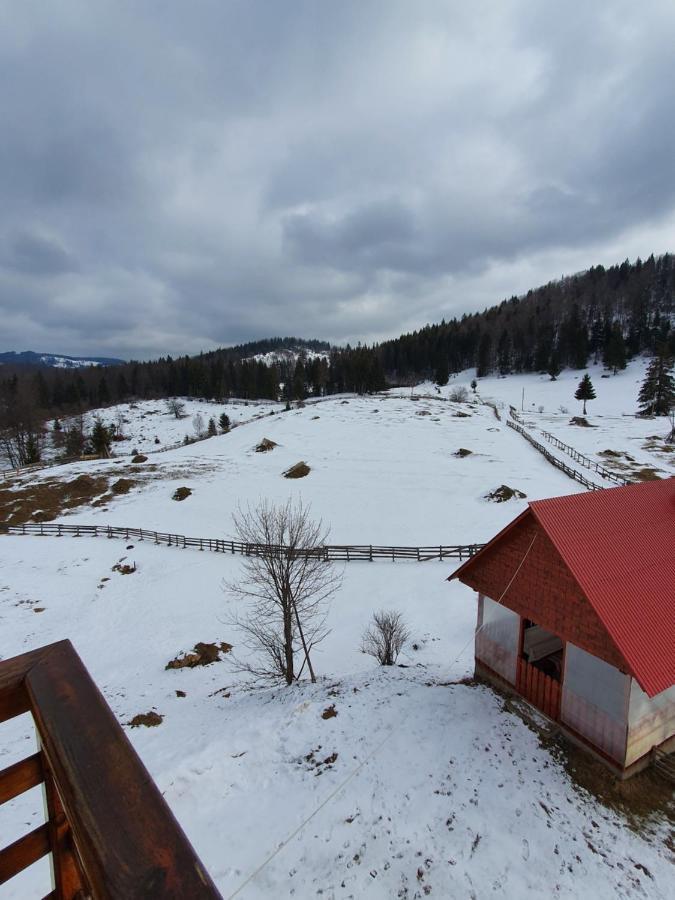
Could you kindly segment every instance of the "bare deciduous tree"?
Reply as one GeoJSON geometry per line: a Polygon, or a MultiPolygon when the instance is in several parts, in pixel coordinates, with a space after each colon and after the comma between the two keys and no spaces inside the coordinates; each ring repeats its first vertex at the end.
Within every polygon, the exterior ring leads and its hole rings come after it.
{"type": "Polygon", "coordinates": [[[177,420],[185,417],[185,403],[177,398],[171,398],[166,401],[166,408],[169,413],[174,415],[177,420]]]}
{"type": "Polygon", "coordinates": [[[225,584],[226,590],[247,604],[245,611],[229,618],[244,636],[243,644],[251,653],[246,659],[236,658],[235,663],[240,670],[261,678],[283,678],[288,685],[299,679],[306,664],[312,681],[317,681],[310,657],[313,648],[327,636],[326,618],[330,599],[341,585],[342,575],[322,552],[329,533],[322,523],[311,519],[309,507],[289,499],[284,505],[275,505],[265,500],[252,507],[240,508],[233,517],[237,539],[251,546],[251,555],[244,558],[244,575],[238,582],[225,584]],[[295,659],[302,659],[299,670],[295,659]]]}
{"type": "Polygon", "coordinates": [[[361,652],[374,657],[382,666],[390,666],[396,663],[398,656],[410,637],[409,631],[400,612],[382,610],[373,614],[373,620],[363,635],[361,645],[361,652]]]}
{"type": "Polygon", "coordinates": [[[203,437],[205,433],[205,427],[204,418],[201,413],[198,412],[193,416],[192,421],[193,427],[196,437],[199,438],[203,437]]]}

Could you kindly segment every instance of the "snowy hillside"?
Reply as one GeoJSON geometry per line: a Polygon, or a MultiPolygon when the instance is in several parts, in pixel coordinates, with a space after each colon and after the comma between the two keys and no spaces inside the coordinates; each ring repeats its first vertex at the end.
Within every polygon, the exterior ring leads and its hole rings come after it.
{"type": "Polygon", "coordinates": [[[33,351],[9,352],[0,353],[0,364],[29,365],[50,368],[75,369],[123,364],[124,360],[116,358],[96,357],[75,357],[56,354],[37,353],[33,351]]]}
{"type": "MultiPolygon", "coordinates": [[[[225,897],[249,898],[531,897],[670,898],[673,875],[672,813],[667,812],[667,787],[652,815],[639,814],[604,783],[582,756],[559,746],[542,720],[524,718],[522,707],[471,681],[476,603],[471,591],[446,579],[455,566],[447,562],[350,563],[329,615],[330,634],[316,654],[319,684],[302,683],[292,688],[253,688],[223,660],[207,667],[166,671],[166,663],[199,641],[228,641],[237,649],[241,638],[228,619],[236,604],[224,586],[242,571],[239,557],[155,545],[150,541],[0,536],[0,654],[5,658],[64,637],[70,637],[225,897]],[[375,609],[400,609],[411,629],[411,642],[396,668],[383,669],[358,651],[361,635],[375,609]],[[127,727],[133,716],[155,710],[163,719],[157,727],[127,727]],[[137,564],[129,575],[114,567],[124,562],[137,564]]],[[[181,440],[195,412],[243,423],[229,433],[130,463],[129,450],[115,460],[82,462],[11,479],[2,485],[6,517],[31,493],[40,504],[54,485],[86,474],[99,492],[90,502],[61,512],[57,522],[126,525],[221,539],[232,535],[231,514],[239,504],[301,496],[332,529],[332,543],[447,544],[487,540],[526,506],[524,498],[496,504],[485,496],[504,484],[533,499],[582,491],[505,423],[509,403],[520,409],[525,386],[524,420],[605,461],[604,449],[631,454],[637,466],[675,475],[675,457],[664,445],[665,421],[632,419],[643,364],[609,379],[591,369],[597,395],[586,415],[593,429],[568,424],[581,405],[572,399],[579,373],[564,373],[556,383],[530,376],[480,380],[478,396],[460,404],[446,399],[455,386],[470,383],[472,372],[456,378],[438,394],[432,385],[371,397],[332,397],[285,412],[282,405],[189,404],[187,420],[171,420],[161,403],[124,407],[129,444],[142,451],[181,440]],[[305,479],[288,481],[281,473],[302,459],[311,469],[305,479]],[[481,399],[504,405],[501,422],[481,399]],[[193,491],[182,503],[171,498],[181,485],[193,491]],[[254,452],[264,437],[278,445],[266,453],[254,452]],[[108,486],[130,481],[118,495],[108,486]]],[[[0,847],[42,820],[42,799],[36,789],[0,809],[0,847]]],[[[27,717],[0,725],[0,769],[25,755],[34,738],[27,717]]],[[[0,889],[1,898],[23,898],[48,893],[44,861],[0,889]]]]}

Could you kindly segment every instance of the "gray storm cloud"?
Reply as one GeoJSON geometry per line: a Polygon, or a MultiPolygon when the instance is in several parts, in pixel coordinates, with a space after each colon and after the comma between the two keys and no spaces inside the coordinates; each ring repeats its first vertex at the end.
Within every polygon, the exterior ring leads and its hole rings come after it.
{"type": "Polygon", "coordinates": [[[669,2],[603,4],[404,2],[290,3],[64,0],[57,8],[34,0],[0,0],[0,304],[2,348],[147,358],[287,333],[333,340],[373,340],[481,307],[573,270],[675,248],[675,54],[675,7],[669,2]]]}

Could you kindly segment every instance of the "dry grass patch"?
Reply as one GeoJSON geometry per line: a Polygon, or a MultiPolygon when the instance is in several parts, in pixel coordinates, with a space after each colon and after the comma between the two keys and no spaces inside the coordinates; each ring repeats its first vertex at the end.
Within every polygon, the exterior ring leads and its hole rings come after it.
{"type": "Polygon", "coordinates": [[[167,663],[165,669],[172,669],[191,668],[208,665],[221,660],[221,654],[228,654],[232,649],[232,645],[226,642],[214,643],[199,642],[194,645],[192,652],[183,653],[167,663]]]}
{"type": "Polygon", "coordinates": [[[23,484],[15,489],[0,489],[0,521],[10,525],[22,524],[30,521],[41,522],[51,521],[67,510],[90,504],[94,498],[104,493],[109,485],[106,476],[91,476],[83,474],[69,481],[61,481],[54,479],[23,484]]]}
{"type": "Polygon", "coordinates": [[[161,724],[163,720],[163,716],[155,711],[149,711],[148,713],[136,715],[126,724],[133,728],[142,726],[149,727],[155,727],[161,724]]]}
{"type": "Polygon", "coordinates": [[[110,490],[115,495],[123,495],[129,493],[130,489],[136,484],[132,479],[120,478],[110,486],[110,490]]]}

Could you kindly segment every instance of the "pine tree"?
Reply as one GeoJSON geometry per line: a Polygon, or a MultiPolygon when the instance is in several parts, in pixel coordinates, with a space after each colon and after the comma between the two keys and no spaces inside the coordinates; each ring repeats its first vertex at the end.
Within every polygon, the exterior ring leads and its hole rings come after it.
{"type": "Polygon", "coordinates": [[[228,415],[224,412],[220,415],[218,423],[222,433],[227,433],[230,429],[230,420],[228,415]]]}
{"type": "Polygon", "coordinates": [[[105,426],[101,419],[96,419],[90,438],[94,453],[106,458],[109,456],[112,437],[111,429],[105,426]]]}
{"type": "Polygon", "coordinates": [[[212,437],[217,435],[217,428],[215,420],[212,416],[208,422],[207,431],[208,437],[212,437]]]}
{"type": "Polygon", "coordinates": [[[449,380],[449,370],[447,360],[443,357],[437,364],[434,379],[436,385],[441,386],[447,385],[449,380]]]}
{"type": "Polygon", "coordinates": [[[622,330],[620,325],[615,322],[612,327],[604,347],[603,358],[603,362],[606,368],[611,369],[615,375],[618,370],[626,368],[626,348],[622,330]]]}
{"type": "Polygon", "coordinates": [[[35,433],[30,432],[26,438],[25,449],[26,464],[29,465],[34,464],[39,462],[41,458],[41,452],[39,439],[35,433]]]}
{"type": "Polygon", "coordinates": [[[84,448],[85,440],[83,430],[76,424],[67,428],[65,432],[65,454],[67,458],[72,458],[81,456],[84,448]]]}
{"type": "Polygon", "coordinates": [[[586,402],[596,398],[596,395],[589,375],[587,372],[581,380],[575,394],[575,399],[583,401],[583,415],[586,416],[586,402]]]}
{"type": "Polygon", "coordinates": [[[561,369],[559,358],[557,351],[554,349],[551,354],[547,371],[550,377],[551,381],[555,381],[560,373],[561,369]]]}
{"type": "Polygon", "coordinates": [[[641,415],[667,415],[670,409],[675,407],[675,379],[672,372],[673,360],[665,345],[661,345],[656,355],[649,364],[638,398],[641,415]]]}
{"type": "Polygon", "coordinates": [[[476,371],[477,378],[488,376],[492,368],[492,340],[488,332],[484,332],[481,337],[478,348],[476,371]]]}

